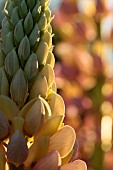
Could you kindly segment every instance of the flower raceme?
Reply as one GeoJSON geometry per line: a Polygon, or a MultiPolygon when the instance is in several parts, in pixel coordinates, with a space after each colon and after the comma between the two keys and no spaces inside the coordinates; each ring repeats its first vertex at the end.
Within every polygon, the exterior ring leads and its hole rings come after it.
{"type": "Polygon", "coordinates": [[[55,78],[53,69],[55,61],[52,51],[53,47],[52,42],[52,35],[51,21],[52,19],[51,12],[48,6],[50,2],[47,0],[8,0],[4,6],[5,17],[2,22],[0,45],[0,142],[0,170],[8,169],[11,170],[21,168],[19,169],[38,170],[66,170],[71,169],[86,170],[86,166],[84,162],[80,160],[73,161],[77,148],[76,135],[74,130],[69,125],[64,126],[63,122],[65,110],[63,99],[57,94],[56,89],[55,78]]]}

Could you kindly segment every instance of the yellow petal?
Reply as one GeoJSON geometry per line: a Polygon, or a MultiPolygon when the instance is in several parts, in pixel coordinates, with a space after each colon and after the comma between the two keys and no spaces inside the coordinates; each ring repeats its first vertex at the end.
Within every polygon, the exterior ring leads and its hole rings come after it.
{"type": "Polygon", "coordinates": [[[61,162],[62,160],[62,165],[69,163],[67,162],[72,162],[75,157],[75,156],[77,152],[78,144],[77,140],[76,140],[73,148],[69,154],[66,156],[67,157],[62,158],[61,162]]]}
{"type": "Polygon", "coordinates": [[[47,98],[49,105],[51,109],[52,115],[57,115],[66,113],[65,112],[65,107],[64,102],[61,96],[51,90],[52,91],[48,94],[47,98]]]}
{"type": "Polygon", "coordinates": [[[64,116],[65,115],[57,115],[59,116],[55,116],[47,120],[40,130],[39,129],[38,135],[48,136],[52,136],[55,132],[56,133],[63,120],[64,116]]]}
{"type": "Polygon", "coordinates": [[[37,100],[39,98],[35,98],[31,100],[26,104],[24,106],[21,110],[19,114],[20,116],[25,117],[26,113],[28,113],[28,111],[37,100]]]}
{"type": "Polygon", "coordinates": [[[45,65],[41,71],[40,74],[46,77],[48,85],[49,88],[52,84],[55,78],[53,69],[52,68],[49,64],[45,64],[45,65]]]}
{"type": "Polygon", "coordinates": [[[76,135],[74,129],[71,127],[67,125],[65,126],[56,133],[50,138],[50,142],[49,151],[53,151],[54,150],[58,151],[61,157],[62,158],[66,157],[71,151],[72,150],[76,139],[76,135]]]}
{"type": "Polygon", "coordinates": [[[30,90],[29,99],[30,100],[39,96],[39,95],[43,97],[45,97],[47,92],[48,88],[46,77],[42,75],[38,75],[35,80],[33,85],[30,90]]]}
{"type": "Polygon", "coordinates": [[[25,121],[24,126],[25,131],[28,136],[32,136],[38,129],[39,131],[39,128],[43,125],[44,121],[44,119],[45,111],[44,106],[41,100],[39,98],[32,106],[29,110],[25,117],[25,121]]]}
{"type": "Polygon", "coordinates": [[[40,96],[39,97],[44,105],[45,111],[45,120],[49,119],[47,118],[51,116],[52,116],[51,110],[49,105],[47,101],[43,98],[40,96]]]}
{"type": "Polygon", "coordinates": [[[86,163],[80,160],[77,160],[68,164],[63,165],[60,169],[61,170],[87,170],[87,168],[86,163]]]}

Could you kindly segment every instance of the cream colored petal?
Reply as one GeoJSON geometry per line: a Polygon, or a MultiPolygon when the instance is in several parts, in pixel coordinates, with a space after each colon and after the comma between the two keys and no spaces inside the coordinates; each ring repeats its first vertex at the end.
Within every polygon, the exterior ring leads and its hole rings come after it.
{"type": "Polygon", "coordinates": [[[55,116],[48,119],[39,131],[38,134],[38,135],[45,136],[51,136],[55,133],[56,133],[63,120],[64,116],[65,115],[57,115],[59,116],[55,116]]]}
{"type": "Polygon", "coordinates": [[[69,162],[73,161],[77,152],[78,144],[77,140],[76,140],[72,150],[71,151],[66,157],[62,158],[62,159],[61,162],[62,160],[62,165],[67,164],[69,162]]]}
{"type": "Polygon", "coordinates": [[[52,115],[57,115],[66,113],[65,112],[65,107],[64,102],[61,96],[51,90],[50,91],[47,97],[48,102],[51,109],[52,115]]]}
{"type": "Polygon", "coordinates": [[[61,157],[62,158],[66,157],[71,151],[74,145],[76,139],[76,135],[74,129],[71,127],[67,125],[62,128],[50,138],[50,142],[49,151],[53,151],[54,150],[58,151],[61,157]]]}
{"type": "Polygon", "coordinates": [[[40,73],[41,75],[46,77],[48,85],[49,88],[52,84],[55,78],[54,72],[52,68],[49,64],[46,64],[43,68],[40,73]]]}
{"type": "Polygon", "coordinates": [[[25,117],[29,110],[32,106],[38,99],[38,98],[39,97],[35,98],[29,101],[28,103],[24,105],[19,114],[20,116],[25,117]]]}
{"type": "Polygon", "coordinates": [[[77,160],[68,164],[63,165],[60,169],[61,170],[87,170],[87,167],[85,162],[80,160],[77,160]]]}
{"type": "Polygon", "coordinates": [[[60,157],[58,153],[59,152],[53,151],[51,152],[47,155],[47,156],[42,159],[38,161],[33,169],[34,170],[59,170],[59,167],[61,163],[60,157]]]}

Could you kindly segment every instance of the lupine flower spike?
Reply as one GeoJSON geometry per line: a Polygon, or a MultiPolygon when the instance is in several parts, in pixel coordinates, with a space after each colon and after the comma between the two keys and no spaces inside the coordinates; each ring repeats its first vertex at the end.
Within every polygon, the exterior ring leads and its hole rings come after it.
{"type": "Polygon", "coordinates": [[[57,94],[56,89],[55,78],[53,69],[55,61],[52,51],[53,47],[52,42],[52,31],[51,22],[52,18],[51,12],[48,6],[50,2],[47,0],[8,0],[4,6],[5,17],[2,22],[2,26],[0,44],[0,142],[0,170],[10,169],[11,170],[17,169],[36,170],[78,170],[86,170],[86,166],[84,162],[80,160],[72,161],[76,152],[76,138],[75,131],[69,126],[64,126],[63,122],[65,110],[63,100],[60,95],[57,94]]]}

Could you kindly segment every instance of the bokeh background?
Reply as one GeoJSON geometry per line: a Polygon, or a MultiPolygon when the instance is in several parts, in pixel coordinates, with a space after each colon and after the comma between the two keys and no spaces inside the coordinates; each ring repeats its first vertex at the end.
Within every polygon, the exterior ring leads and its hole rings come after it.
{"type": "MultiPolygon", "coordinates": [[[[54,53],[56,61],[55,69],[56,81],[58,89],[58,93],[62,96],[65,102],[66,110],[65,124],[71,125],[75,130],[77,135],[78,147],[78,151],[74,159],[80,159],[84,160],[87,164],[89,170],[113,170],[113,101],[113,0],[51,0],[50,7],[54,16],[54,20],[52,21],[53,31],[53,35],[54,53]]],[[[0,0],[0,20],[1,22],[4,16],[2,12],[5,0],[0,0]]]]}
{"type": "Polygon", "coordinates": [[[53,27],[54,36],[53,37],[54,48],[54,52],[56,59],[55,72],[57,85],[58,89],[58,93],[62,96],[65,102],[66,107],[66,111],[65,124],[71,125],[75,130],[77,134],[78,146],[78,152],[75,159],[79,158],[85,161],[88,166],[88,170],[113,170],[113,150],[112,146],[113,140],[112,136],[113,132],[113,123],[112,125],[113,117],[113,0],[62,0],[58,1],[52,0],[51,3],[51,8],[55,17],[52,23],[53,27]]]}

